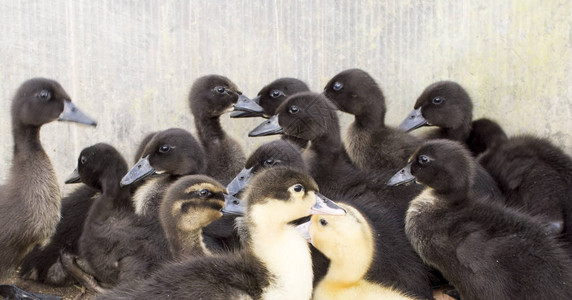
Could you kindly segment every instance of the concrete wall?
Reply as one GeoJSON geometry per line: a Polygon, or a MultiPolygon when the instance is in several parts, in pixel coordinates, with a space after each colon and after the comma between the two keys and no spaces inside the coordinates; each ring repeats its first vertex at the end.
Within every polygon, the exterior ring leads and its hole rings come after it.
{"type": "MultiPolygon", "coordinates": [[[[13,94],[20,83],[31,77],[42,76],[59,80],[79,107],[100,122],[97,128],[59,123],[47,124],[42,131],[42,141],[57,170],[61,182],[74,167],[81,149],[97,142],[107,142],[116,146],[131,160],[135,145],[146,132],[177,126],[195,131],[185,97],[194,79],[205,74],[216,73],[228,76],[249,96],[255,95],[262,86],[278,77],[291,76],[305,80],[314,91],[321,91],[328,79],[340,71],[354,66],[365,69],[380,82],[388,101],[387,123],[397,125],[411,109],[416,98],[427,85],[438,80],[448,79],[458,81],[467,88],[475,103],[475,117],[487,116],[499,121],[509,134],[528,132],[548,137],[572,154],[572,69],[572,4],[569,0],[459,1],[367,1],[259,1],[255,0],[237,1],[22,1],[0,0],[0,140],[0,179],[5,179],[12,155],[9,108],[13,94]]],[[[225,116],[223,126],[242,142],[247,153],[268,139],[247,139],[247,132],[261,120],[231,120],[225,116]]],[[[342,122],[347,125],[351,118],[345,117],[342,122]]]]}

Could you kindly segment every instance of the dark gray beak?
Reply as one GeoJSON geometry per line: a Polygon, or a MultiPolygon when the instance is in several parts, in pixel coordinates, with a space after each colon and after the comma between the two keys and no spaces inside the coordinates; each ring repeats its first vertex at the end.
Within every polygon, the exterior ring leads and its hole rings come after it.
{"type": "Polygon", "coordinates": [[[422,107],[417,108],[419,109],[414,109],[402,122],[397,128],[406,132],[409,132],[418,128],[424,126],[428,125],[427,120],[423,117],[421,113],[421,109],[422,107]]]}
{"type": "Polygon", "coordinates": [[[238,99],[236,104],[234,105],[234,109],[230,116],[232,118],[256,117],[261,117],[264,113],[264,109],[256,102],[252,100],[245,96],[241,95],[238,99]]]}
{"type": "Polygon", "coordinates": [[[64,101],[64,109],[58,118],[58,121],[67,121],[80,123],[85,124],[92,126],[96,126],[97,122],[93,120],[86,115],[81,111],[70,101],[64,101]]]}
{"type": "Polygon", "coordinates": [[[252,176],[252,171],[253,167],[249,168],[250,169],[243,168],[239,174],[226,186],[227,190],[230,195],[235,196],[241,191],[245,188],[248,182],[252,176]]]}
{"type": "Polygon", "coordinates": [[[336,203],[322,195],[316,192],[315,194],[316,198],[316,201],[314,205],[311,209],[311,214],[322,215],[345,215],[346,213],[345,209],[339,207],[336,203]]]}
{"type": "Polygon", "coordinates": [[[249,137],[267,136],[270,135],[282,134],[283,133],[283,129],[279,124],[278,119],[278,115],[274,115],[269,119],[265,121],[252,130],[249,134],[249,137]]]}
{"type": "Polygon", "coordinates": [[[65,179],[65,184],[69,184],[82,182],[78,171],[78,168],[75,168],[73,172],[65,179]]]}
{"type": "Polygon", "coordinates": [[[389,181],[385,184],[391,186],[396,186],[414,181],[415,177],[411,174],[411,164],[408,164],[389,179],[389,181]]]}
{"type": "Polygon", "coordinates": [[[233,196],[226,194],[224,194],[225,199],[225,203],[224,208],[220,210],[223,214],[224,215],[230,215],[241,216],[245,215],[246,211],[245,207],[241,205],[241,200],[233,196]]]}
{"type": "Polygon", "coordinates": [[[126,186],[130,184],[134,183],[156,173],[156,170],[150,165],[149,160],[149,156],[140,159],[129,171],[122,179],[119,186],[126,186]]]}

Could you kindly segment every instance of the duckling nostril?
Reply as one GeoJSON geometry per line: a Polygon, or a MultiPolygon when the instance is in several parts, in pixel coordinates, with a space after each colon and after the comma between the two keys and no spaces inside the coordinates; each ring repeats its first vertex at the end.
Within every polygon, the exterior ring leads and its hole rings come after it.
{"type": "Polygon", "coordinates": [[[243,179],[244,181],[244,176],[240,176],[238,179],[242,181],[243,179]]]}
{"type": "Polygon", "coordinates": [[[142,168],[142,165],[137,165],[137,168],[140,169],[142,168]]]}
{"type": "Polygon", "coordinates": [[[415,117],[416,116],[412,115],[408,117],[411,119],[414,119],[415,117]]]}
{"type": "Polygon", "coordinates": [[[78,109],[75,107],[74,107],[70,110],[75,113],[75,111],[76,113],[78,109]]]}
{"type": "Polygon", "coordinates": [[[233,200],[232,203],[236,205],[239,205],[239,201],[237,200],[233,200]]]}

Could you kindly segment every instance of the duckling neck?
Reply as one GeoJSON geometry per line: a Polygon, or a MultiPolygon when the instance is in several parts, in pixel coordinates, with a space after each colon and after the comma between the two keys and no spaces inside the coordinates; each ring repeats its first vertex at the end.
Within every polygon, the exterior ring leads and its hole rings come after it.
{"type": "Polygon", "coordinates": [[[345,152],[341,138],[339,132],[339,128],[338,131],[334,132],[324,135],[318,137],[311,141],[311,145],[310,146],[314,152],[322,157],[325,155],[332,155],[332,154],[345,152]]]}
{"type": "Polygon", "coordinates": [[[344,286],[356,284],[358,282],[364,277],[370,265],[371,259],[371,255],[367,255],[360,253],[352,253],[342,258],[331,260],[328,272],[322,281],[325,284],[340,286],[344,286]]]}
{"type": "Polygon", "coordinates": [[[25,153],[26,159],[30,158],[29,152],[39,152],[45,154],[44,150],[41,144],[40,137],[40,127],[36,126],[28,126],[20,124],[14,122],[13,125],[12,130],[14,142],[14,156],[18,158],[20,154],[25,153]]]}
{"type": "Polygon", "coordinates": [[[470,122],[469,124],[464,124],[460,127],[454,128],[440,128],[439,131],[439,135],[441,138],[445,138],[457,141],[462,142],[464,143],[468,138],[470,134],[471,126],[470,122]]]}
{"type": "Polygon", "coordinates": [[[110,203],[114,209],[123,209],[131,211],[134,211],[134,207],[131,200],[130,195],[131,195],[130,191],[128,187],[122,188],[119,184],[119,180],[118,180],[112,184],[108,184],[103,186],[102,193],[105,197],[112,199],[110,203]]]}
{"type": "Polygon", "coordinates": [[[274,219],[276,218],[274,214],[270,214],[266,211],[258,210],[254,207],[245,218],[248,225],[250,236],[248,243],[248,247],[253,254],[261,260],[271,274],[274,280],[264,291],[263,299],[310,299],[312,291],[312,282],[313,278],[312,263],[309,248],[305,240],[294,227],[284,222],[277,223],[274,219]]]}
{"type": "Polygon", "coordinates": [[[369,130],[374,130],[378,128],[382,128],[385,127],[385,120],[384,122],[385,115],[385,111],[379,112],[373,109],[372,109],[362,114],[356,115],[355,114],[354,123],[358,128],[369,130]]]}
{"type": "Polygon", "coordinates": [[[205,245],[203,241],[202,234],[202,228],[194,231],[184,231],[176,230],[176,235],[169,235],[169,243],[171,248],[171,252],[174,258],[178,258],[191,257],[202,256],[206,254],[210,254],[210,252],[205,245]]]}
{"type": "Polygon", "coordinates": [[[207,145],[211,144],[215,140],[221,140],[225,138],[226,134],[224,131],[220,122],[220,115],[215,117],[207,117],[195,118],[195,125],[197,129],[198,135],[200,140],[203,145],[207,145]]]}

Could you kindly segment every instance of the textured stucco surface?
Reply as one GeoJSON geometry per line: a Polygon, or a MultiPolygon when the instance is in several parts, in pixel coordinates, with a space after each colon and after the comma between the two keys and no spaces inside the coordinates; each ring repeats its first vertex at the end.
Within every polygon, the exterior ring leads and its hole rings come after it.
{"type": "MultiPolygon", "coordinates": [[[[195,131],[186,100],[189,88],[194,79],[205,74],[216,73],[228,76],[249,96],[254,96],[263,85],[278,77],[289,76],[305,80],[314,91],[321,91],[328,79],[340,71],[352,67],[363,68],[374,76],[383,89],[388,103],[387,124],[397,125],[410,110],[416,98],[426,86],[435,81],[446,79],[457,81],[467,88],[475,103],[475,117],[485,116],[498,120],[509,134],[526,132],[548,137],[572,154],[572,44],[572,4],[569,0],[553,1],[401,1],[255,1],[22,1],[0,0],[0,11],[0,179],[5,179],[12,155],[9,108],[13,94],[20,83],[31,77],[42,76],[58,80],[79,107],[99,122],[97,129],[59,122],[46,125],[42,131],[42,142],[53,162],[61,182],[75,166],[77,156],[82,148],[98,142],[107,142],[116,146],[131,161],[135,145],[144,133],[176,126],[195,131]]],[[[232,120],[224,115],[223,126],[242,143],[247,154],[269,138],[248,139],[247,132],[262,120],[232,120]]],[[[344,116],[342,130],[352,120],[344,116]]]]}

